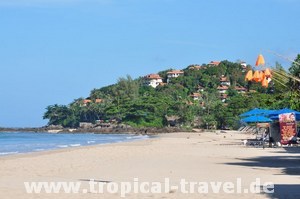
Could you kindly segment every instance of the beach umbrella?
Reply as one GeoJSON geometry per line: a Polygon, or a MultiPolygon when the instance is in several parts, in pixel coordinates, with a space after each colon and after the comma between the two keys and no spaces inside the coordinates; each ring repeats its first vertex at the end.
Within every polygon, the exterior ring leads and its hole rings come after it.
{"type": "Polygon", "coordinates": [[[256,115],[254,116],[250,116],[242,119],[243,122],[250,123],[259,123],[272,122],[272,120],[266,117],[260,115],[256,115]]]}
{"type": "MultiPolygon", "coordinates": [[[[271,116],[270,119],[275,120],[279,120],[279,115],[273,115],[275,116],[271,116]]],[[[300,115],[298,114],[297,116],[297,113],[295,117],[296,121],[300,121],[300,115]]]]}
{"type": "Polygon", "coordinates": [[[266,70],[264,72],[265,77],[271,78],[272,76],[271,72],[269,68],[266,68],[266,70]]]}
{"type": "Polygon", "coordinates": [[[259,54],[259,55],[256,61],[256,66],[260,66],[256,69],[255,70],[253,74],[252,70],[248,71],[245,77],[245,81],[248,81],[248,91],[249,91],[251,83],[250,81],[259,82],[261,82],[262,87],[267,88],[268,88],[269,84],[269,83],[271,80],[272,75],[270,69],[268,68],[264,69],[266,70],[261,69],[264,67],[265,63],[265,62],[264,58],[262,54],[259,54]]]}
{"type": "Polygon", "coordinates": [[[252,81],[253,77],[253,71],[251,70],[249,70],[246,75],[245,77],[245,81],[252,81]]]}
{"type": "Polygon", "coordinates": [[[296,117],[296,120],[299,121],[300,121],[300,112],[298,112],[298,111],[286,108],[283,109],[277,110],[276,110],[272,112],[271,112],[267,115],[273,120],[279,120],[279,116],[280,114],[289,113],[294,113],[296,117]]]}
{"type": "Polygon", "coordinates": [[[264,58],[262,54],[260,54],[257,59],[256,62],[255,66],[256,65],[257,66],[266,64],[265,63],[265,62],[264,58]]]}
{"type": "Polygon", "coordinates": [[[263,76],[262,72],[257,70],[256,72],[255,70],[253,77],[253,81],[257,82],[261,82],[263,77],[263,76]]]}
{"type": "Polygon", "coordinates": [[[286,108],[283,108],[283,109],[272,111],[274,112],[269,113],[269,115],[277,115],[287,113],[291,113],[300,114],[300,112],[298,111],[286,108]]]}
{"type": "Polygon", "coordinates": [[[265,75],[263,71],[260,71],[260,80],[263,81],[265,77],[265,75]]]}
{"type": "Polygon", "coordinates": [[[238,116],[243,117],[245,117],[257,115],[267,115],[275,110],[262,109],[256,108],[253,109],[248,111],[238,116]]]}

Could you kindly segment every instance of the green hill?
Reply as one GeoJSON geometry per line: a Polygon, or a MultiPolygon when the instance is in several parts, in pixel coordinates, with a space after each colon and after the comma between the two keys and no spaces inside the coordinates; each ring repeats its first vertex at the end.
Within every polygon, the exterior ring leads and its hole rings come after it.
{"type": "Polygon", "coordinates": [[[292,95],[276,82],[270,84],[269,88],[263,88],[259,83],[251,83],[245,82],[244,78],[246,73],[251,67],[236,63],[230,62],[225,60],[219,63],[214,63],[199,65],[191,65],[180,71],[171,69],[148,75],[133,80],[129,75],[119,79],[117,83],[112,85],[92,90],[89,97],[76,99],[68,105],[52,105],[47,107],[44,115],[44,119],[49,119],[49,125],[61,125],[65,127],[78,127],[82,122],[93,123],[105,123],[112,122],[128,124],[134,127],[162,127],[170,125],[177,125],[191,127],[214,128],[228,128],[232,129],[237,128],[239,119],[238,115],[252,108],[257,107],[274,109],[290,107],[292,103],[292,95]]]}

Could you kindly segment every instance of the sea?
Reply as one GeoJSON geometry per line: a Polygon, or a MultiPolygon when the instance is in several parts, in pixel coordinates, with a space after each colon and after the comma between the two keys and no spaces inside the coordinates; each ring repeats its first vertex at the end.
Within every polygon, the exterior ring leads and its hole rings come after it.
{"type": "Polygon", "coordinates": [[[146,135],[117,134],[104,134],[82,133],[78,133],[74,134],[70,133],[60,133],[56,134],[50,133],[40,133],[18,132],[4,132],[0,134],[0,156],[4,156],[16,154],[30,153],[31,152],[46,151],[55,149],[76,147],[85,146],[114,143],[134,141],[141,140],[150,138],[146,135]]]}

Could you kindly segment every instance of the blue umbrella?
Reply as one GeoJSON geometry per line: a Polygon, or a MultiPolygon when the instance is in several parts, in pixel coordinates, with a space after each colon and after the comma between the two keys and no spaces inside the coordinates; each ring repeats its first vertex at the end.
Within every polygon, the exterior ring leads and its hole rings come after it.
{"type": "Polygon", "coordinates": [[[300,112],[290,109],[286,108],[278,110],[277,110],[270,113],[267,115],[273,120],[279,120],[279,116],[280,114],[289,113],[294,113],[296,117],[296,120],[299,121],[300,121],[300,112]]]}
{"type": "Polygon", "coordinates": [[[272,122],[272,120],[266,117],[262,116],[252,116],[244,118],[243,117],[242,121],[248,123],[261,123],[268,122],[272,122]]]}
{"type": "Polygon", "coordinates": [[[268,115],[268,114],[273,112],[275,110],[271,110],[263,109],[255,108],[251,110],[240,115],[240,117],[246,117],[256,115],[268,115]]]}

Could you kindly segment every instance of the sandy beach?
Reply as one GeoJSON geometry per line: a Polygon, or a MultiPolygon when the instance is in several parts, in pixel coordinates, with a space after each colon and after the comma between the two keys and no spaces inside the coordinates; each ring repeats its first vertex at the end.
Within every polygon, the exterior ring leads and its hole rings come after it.
{"type": "Polygon", "coordinates": [[[166,185],[165,177],[169,180],[170,184],[181,188],[172,187],[165,193],[134,193],[134,191],[127,193],[125,198],[199,198],[203,197],[210,198],[300,198],[300,161],[298,148],[254,148],[242,146],[242,140],[253,136],[229,131],[225,133],[214,133],[208,132],[200,133],[180,133],[162,134],[152,139],[132,142],[74,148],[4,157],[0,157],[0,199],[18,199],[53,198],[57,199],[80,198],[120,198],[120,192],[114,193],[94,193],[89,188],[89,179],[95,179],[94,183],[111,184],[119,184],[123,182],[155,182],[166,185]],[[226,193],[222,191],[216,194],[211,190],[207,193],[196,192],[200,185],[195,185],[196,193],[183,193],[182,188],[179,186],[183,179],[187,182],[230,182],[238,184],[236,179],[241,179],[242,188],[248,188],[251,183],[256,181],[256,177],[260,179],[261,183],[272,182],[275,186],[275,194],[249,193],[226,193]],[[81,182],[79,193],[54,193],[50,194],[43,191],[39,194],[28,194],[25,189],[24,182],[81,182]]]}

